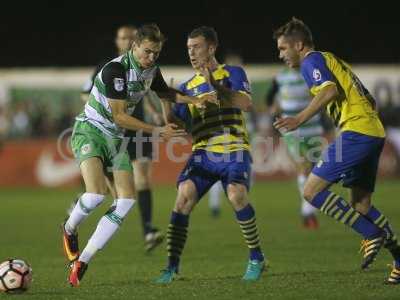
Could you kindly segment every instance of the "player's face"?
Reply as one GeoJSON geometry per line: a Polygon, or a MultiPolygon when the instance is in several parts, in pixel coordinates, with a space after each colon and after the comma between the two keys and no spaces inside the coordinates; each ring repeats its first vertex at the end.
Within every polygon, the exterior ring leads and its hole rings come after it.
{"type": "Polygon", "coordinates": [[[288,66],[292,68],[296,68],[300,66],[300,52],[295,42],[283,36],[282,36],[278,38],[277,43],[277,47],[279,51],[279,58],[283,60],[288,66]]]}
{"type": "Polygon", "coordinates": [[[134,36],[136,34],[136,30],[134,30],[127,28],[120,28],[117,32],[117,37],[116,35],[115,43],[119,53],[121,54],[125,53],[129,51],[131,47],[133,42],[134,36]]]}
{"type": "Polygon", "coordinates": [[[158,58],[162,48],[162,43],[160,42],[158,43],[150,41],[146,39],[139,44],[135,42],[133,44],[132,50],[134,56],[139,63],[141,67],[145,69],[153,66],[158,58]]]}
{"type": "Polygon", "coordinates": [[[199,69],[207,64],[215,54],[215,46],[208,44],[204,37],[203,36],[199,36],[194,38],[189,38],[187,42],[188,56],[189,54],[190,61],[194,69],[199,69]]]}

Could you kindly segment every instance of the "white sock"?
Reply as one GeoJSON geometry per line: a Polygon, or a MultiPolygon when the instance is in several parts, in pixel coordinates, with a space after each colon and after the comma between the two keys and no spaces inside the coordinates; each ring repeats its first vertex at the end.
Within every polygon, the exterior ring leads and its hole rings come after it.
{"type": "Polygon", "coordinates": [[[311,205],[308,201],[304,199],[302,195],[303,195],[304,187],[307,178],[305,175],[301,174],[299,176],[298,174],[297,180],[298,188],[300,193],[300,197],[302,201],[301,210],[301,215],[305,217],[313,214],[316,212],[316,208],[311,205]]]}
{"type": "Polygon", "coordinates": [[[220,207],[220,198],[223,191],[222,183],[219,181],[218,181],[210,188],[209,193],[209,208],[212,209],[219,209],[220,207]]]}
{"type": "Polygon", "coordinates": [[[115,210],[107,213],[106,215],[101,218],[94,233],[92,235],[87,245],[80,256],[79,260],[83,262],[88,263],[97,251],[104,248],[107,243],[112,237],[120,226],[124,218],[133,206],[136,200],[130,199],[117,199],[117,204],[115,210]]]}
{"type": "Polygon", "coordinates": [[[317,209],[308,202],[308,201],[304,199],[302,200],[302,204],[301,213],[303,217],[306,217],[315,214],[317,209]]]}
{"type": "Polygon", "coordinates": [[[76,231],[78,225],[84,220],[85,220],[92,210],[102,203],[105,198],[105,195],[90,193],[84,193],[79,199],[72,211],[65,225],[65,229],[67,233],[71,234],[76,231]]]}

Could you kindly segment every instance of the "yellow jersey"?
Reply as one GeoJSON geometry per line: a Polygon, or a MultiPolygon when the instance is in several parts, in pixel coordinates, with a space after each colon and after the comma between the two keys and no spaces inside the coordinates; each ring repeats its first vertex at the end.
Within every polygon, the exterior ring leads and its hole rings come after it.
{"type": "MultiPolygon", "coordinates": [[[[220,101],[220,105],[212,104],[208,104],[205,109],[201,109],[191,104],[176,104],[173,110],[174,114],[186,124],[186,128],[191,134],[193,138],[192,151],[201,149],[212,152],[219,153],[227,153],[242,150],[250,150],[249,139],[244,117],[242,111],[238,108],[233,107],[228,101],[220,101]]],[[[217,82],[232,90],[250,94],[250,86],[246,74],[242,68],[237,66],[219,65],[215,71],[213,71],[213,76],[217,82]]],[[[179,89],[185,94],[198,97],[215,92],[214,88],[206,82],[205,78],[201,74],[197,73],[192,78],[180,85],[179,89]]]]}
{"type": "Polygon", "coordinates": [[[357,76],[353,72],[348,64],[331,53],[327,52],[311,51],[304,59],[301,64],[301,72],[309,88],[312,95],[317,95],[324,87],[335,84],[340,94],[328,104],[326,108],[328,114],[332,119],[337,127],[342,131],[352,131],[363,134],[376,137],[385,137],[385,132],[382,124],[375,109],[375,101],[369,92],[364,86],[357,76]]]}

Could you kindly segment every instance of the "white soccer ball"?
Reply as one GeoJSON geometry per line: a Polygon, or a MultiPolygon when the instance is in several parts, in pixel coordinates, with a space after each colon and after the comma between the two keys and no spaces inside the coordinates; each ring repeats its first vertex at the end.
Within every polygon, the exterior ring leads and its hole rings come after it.
{"type": "Polygon", "coordinates": [[[22,293],[26,291],[29,287],[31,283],[32,279],[32,269],[28,263],[21,259],[10,259],[5,261],[0,264],[0,291],[8,293],[22,293]]]}

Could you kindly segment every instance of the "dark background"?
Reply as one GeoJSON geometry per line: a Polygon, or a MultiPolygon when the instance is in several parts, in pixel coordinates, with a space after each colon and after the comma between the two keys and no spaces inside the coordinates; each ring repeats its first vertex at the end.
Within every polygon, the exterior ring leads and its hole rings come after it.
{"type": "Polygon", "coordinates": [[[271,63],[278,62],[275,44],[271,37],[273,30],[294,16],[303,19],[311,28],[318,49],[330,51],[352,63],[400,63],[400,20],[399,10],[395,8],[395,2],[379,1],[369,3],[358,1],[329,1],[288,2],[236,1],[147,1],[145,6],[138,1],[106,1],[82,2],[66,1],[57,1],[26,4],[19,2],[2,4],[0,29],[1,43],[0,67],[51,66],[91,66],[106,58],[115,56],[113,52],[113,38],[116,28],[120,25],[128,23],[136,25],[147,22],[156,22],[168,39],[160,58],[160,64],[187,64],[187,58],[185,46],[187,32],[200,25],[211,25],[218,31],[220,40],[219,57],[229,51],[235,51],[243,56],[245,63],[271,63]]]}

